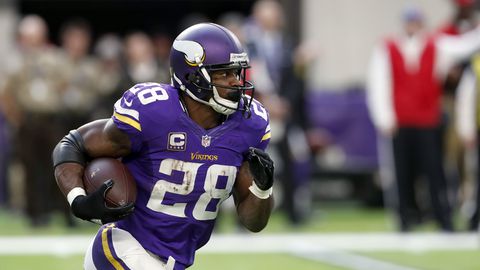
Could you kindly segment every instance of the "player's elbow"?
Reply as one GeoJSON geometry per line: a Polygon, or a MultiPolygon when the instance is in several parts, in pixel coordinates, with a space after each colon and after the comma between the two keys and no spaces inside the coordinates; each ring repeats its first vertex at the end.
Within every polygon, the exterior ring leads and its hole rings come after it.
{"type": "Polygon", "coordinates": [[[266,227],[267,223],[265,223],[263,224],[251,226],[244,226],[251,232],[256,233],[260,232],[266,227]]]}
{"type": "Polygon", "coordinates": [[[255,199],[252,201],[248,201],[237,204],[237,211],[239,219],[241,223],[245,228],[254,233],[262,231],[267,225],[270,217],[273,206],[273,198],[270,197],[268,200],[263,200],[255,199]]]}
{"type": "Polygon", "coordinates": [[[258,217],[258,218],[246,220],[242,220],[242,223],[246,229],[250,231],[250,232],[257,233],[261,231],[267,226],[268,222],[268,217],[258,217]]]}

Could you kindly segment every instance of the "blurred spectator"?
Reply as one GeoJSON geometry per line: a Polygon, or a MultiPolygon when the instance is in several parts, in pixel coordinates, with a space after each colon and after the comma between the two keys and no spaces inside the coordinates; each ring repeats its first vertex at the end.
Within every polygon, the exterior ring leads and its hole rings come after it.
{"type": "Polygon", "coordinates": [[[478,135],[480,131],[480,111],[479,88],[480,86],[478,82],[480,77],[480,54],[475,54],[472,59],[471,64],[464,72],[456,92],[456,101],[455,105],[456,113],[456,130],[459,137],[467,151],[474,151],[476,156],[475,173],[475,188],[472,195],[473,199],[472,207],[467,207],[469,220],[468,229],[473,231],[479,229],[480,211],[480,161],[478,157],[480,157],[480,146],[478,142],[478,135]]]}
{"type": "MultiPolygon", "coordinates": [[[[464,149],[456,134],[455,130],[454,103],[454,94],[463,71],[465,67],[469,64],[468,60],[459,63],[450,68],[443,84],[443,91],[445,94],[442,103],[443,114],[442,121],[442,135],[444,139],[445,153],[445,167],[448,178],[456,180],[454,183],[458,183],[460,187],[464,187],[467,180],[467,176],[465,170],[464,149]]],[[[475,9],[475,0],[450,0],[454,8],[454,13],[452,18],[444,25],[440,29],[440,33],[457,36],[475,28],[477,24],[477,15],[475,9]]],[[[457,191],[457,186],[453,186],[453,191],[457,191]]],[[[452,192],[452,194],[457,195],[457,192],[452,192]]]]}
{"type": "Polygon", "coordinates": [[[245,31],[244,27],[245,23],[245,17],[241,14],[237,12],[229,12],[222,14],[218,19],[218,23],[233,32],[238,38],[241,43],[245,45],[246,40],[245,37],[245,31]]]}
{"type": "MultiPolygon", "coordinates": [[[[9,207],[9,182],[7,176],[8,166],[10,162],[9,157],[10,159],[10,145],[9,128],[7,124],[0,105],[0,208],[5,207],[9,207]]],[[[0,95],[1,98],[1,92],[0,95]]]]}
{"type": "MultiPolygon", "coordinates": [[[[173,38],[171,36],[167,31],[159,29],[153,33],[152,37],[155,55],[157,60],[157,64],[160,71],[158,72],[161,74],[170,76],[170,50],[173,42],[173,38]]],[[[169,78],[158,78],[163,82],[167,83],[169,78]]]]}
{"type": "Polygon", "coordinates": [[[27,15],[20,22],[18,29],[18,41],[19,57],[18,68],[7,77],[4,93],[0,101],[6,117],[14,129],[14,151],[25,169],[26,205],[26,211],[32,225],[45,225],[48,220],[49,214],[52,209],[52,197],[54,193],[58,193],[54,181],[50,153],[63,132],[60,127],[58,116],[63,105],[61,91],[60,60],[58,50],[48,43],[48,31],[46,23],[41,17],[34,15],[27,15]]]}
{"type": "Polygon", "coordinates": [[[303,73],[295,73],[303,69],[296,66],[294,60],[295,45],[284,33],[285,16],[283,8],[279,2],[271,0],[259,0],[254,5],[251,20],[246,24],[245,40],[250,59],[251,69],[250,76],[255,85],[255,97],[261,101],[269,110],[272,133],[270,151],[277,163],[277,177],[280,181],[282,193],[281,200],[281,206],[286,211],[289,221],[293,224],[298,224],[306,220],[310,212],[311,206],[311,196],[309,185],[311,156],[305,131],[308,125],[304,109],[304,86],[303,73]]]}
{"type": "MultiPolygon", "coordinates": [[[[61,26],[60,33],[60,73],[62,101],[62,113],[58,115],[61,120],[60,127],[63,133],[68,133],[68,131],[77,127],[89,120],[95,105],[96,100],[99,95],[98,90],[99,77],[104,74],[99,72],[98,62],[94,58],[90,56],[91,36],[91,31],[89,23],[83,19],[71,19],[61,26]]],[[[57,192],[51,199],[53,201],[55,209],[63,211],[69,225],[74,225],[73,217],[70,213],[69,205],[66,204],[62,194],[57,192]]]]}
{"type": "Polygon", "coordinates": [[[447,193],[447,183],[443,167],[443,156],[439,129],[441,124],[441,84],[451,66],[472,54],[480,45],[480,28],[458,37],[443,35],[430,35],[424,31],[424,17],[421,11],[414,7],[409,7],[403,13],[404,33],[400,35],[386,39],[374,50],[371,61],[367,81],[368,104],[373,122],[382,137],[393,142],[393,154],[398,204],[396,208],[399,218],[399,226],[402,231],[409,231],[422,218],[418,208],[416,197],[419,193],[415,189],[415,180],[423,174],[427,179],[434,216],[443,231],[453,231],[451,207],[447,193]]]}
{"type": "Polygon", "coordinates": [[[67,22],[62,26],[60,31],[61,45],[61,77],[63,81],[62,88],[62,98],[64,105],[64,133],[88,121],[94,108],[96,99],[99,95],[99,83],[100,73],[98,61],[90,56],[91,36],[91,30],[89,25],[84,19],[75,19],[67,22]]]}
{"type": "MultiPolygon", "coordinates": [[[[11,62],[16,60],[15,54],[12,55],[13,42],[16,14],[14,11],[13,5],[7,3],[7,5],[0,6],[0,59],[2,59],[2,63],[0,66],[0,98],[3,96],[2,92],[4,88],[6,77],[11,68],[14,68],[14,63],[11,62]]],[[[11,208],[10,197],[8,171],[10,160],[11,147],[10,128],[5,118],[0,100],[0,209],[4,207],[11,208]]]]}
{"type": "Polygon", "coordinates": [[[125,39],[124,44],[125,61],[123,64],[123,70],[120,87],[122,89],[128,89],[137,83],[142,82],[154,82],[152,81],[167,83],[170,81],[170,75],[168,70],[164,70],[160,68],[156,58],[152,40],[148,35],[142,32],[135,32],[130,34],[125,39]]]}
{"type": "Polygon", "coordinates": [[[451,0],[454,6],[455,6],[455,10],[453,18],[447,23],[440,28],[440,32],[451,35],[459,35],[471,30],[476,27],[477,23],[477,18],[475,8],[475,0],[451,0]]]}
{"type": "Polygon", "coordinates": [[[94,50],[94,54],[97,58],[99,62],[99,67],[101,76],[99,77],[98,86],[99,95],[96,100],[95,108],[91,119],[107,118],[111,116],[111,109],[122,93],[122,88],[119,87],[122,76],[122,64],[121,60],[123,52],[123,46],[121,38],[117,35],[112,33],[108,33],[101,36],[96,42],[94,50]]]}

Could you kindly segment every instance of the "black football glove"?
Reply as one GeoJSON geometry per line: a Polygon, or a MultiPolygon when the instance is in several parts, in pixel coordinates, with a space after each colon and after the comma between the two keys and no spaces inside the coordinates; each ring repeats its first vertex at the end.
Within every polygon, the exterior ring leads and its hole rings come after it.
{"type": "Polygon", "coordinates": [[[267,153],[258,148],[250,147],[248,157],[247,159],[249,164],[250,170],[253,176],[255,184],[262,190],[266,190],[270,189],[273,185],[274,163],[267,153]]]}
{"type": "Polygon", "coordinates": [[[78,196],[72,201],[71,207],[73,214],[78,218],[96,223],[99,221],[103,224],[116,221],[124,218],[133,212],[134,208],[134,204],[132,203],[119,207],[108,207],[105,202],[105,195],[107,192],[114,184],[112,180],[108,180],[103,183],[101,187],[94,192],[88,195],[84,196],[85,195],[78,196]]]}

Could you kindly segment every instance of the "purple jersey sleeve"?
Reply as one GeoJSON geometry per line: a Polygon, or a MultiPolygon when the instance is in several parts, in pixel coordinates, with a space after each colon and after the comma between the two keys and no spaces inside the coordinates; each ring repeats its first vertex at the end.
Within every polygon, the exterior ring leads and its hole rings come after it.
{"type": "MultiPolygon", "coordinates": [[[[248,133],[250,136],[249,145],[253,147],[258,148],[262,150],[266,150],[271,138],[271,130],[269,122],[269,116],[268,112],[261,103],[254,99],[251,106],[252,114],[250,120],[244,122],[248,123],[245,128],[248,128],[248,133]]],[[[244,156],[246,159],[247,152],[244,156]]]]}
{"type": "Polygon", "coordinates": [[[148,117],[148,105],[156,101],[168,98],[168,96],[163,88],[159,84],[153,83],[142,83],[134,86],[125,92],[121,98],[114,104],[114,112],[112,118],[117,127],[129,136],[131,143],[131,150],[133,153],[138,152],[141,150],[144,139],[144,133],[145,127],[143,126],[146,122],[143,118],[148,117]]]}

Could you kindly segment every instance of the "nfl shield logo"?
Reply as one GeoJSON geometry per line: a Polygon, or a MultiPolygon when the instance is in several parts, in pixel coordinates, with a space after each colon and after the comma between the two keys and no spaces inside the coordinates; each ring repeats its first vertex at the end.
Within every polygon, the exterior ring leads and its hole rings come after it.
{"type": "Polygon", "coordinates": [[[203,147],[208,147],[210,146],[211,138],[209,135],[204,135],[203,137],[202,135],[202,140],[201,142],[203,147]]]}

